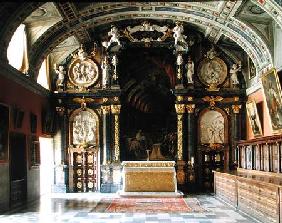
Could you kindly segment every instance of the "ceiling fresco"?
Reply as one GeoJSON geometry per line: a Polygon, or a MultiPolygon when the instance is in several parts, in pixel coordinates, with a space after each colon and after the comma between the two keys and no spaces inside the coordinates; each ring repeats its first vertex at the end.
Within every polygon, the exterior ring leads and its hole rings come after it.
{"type": "MultiPolygon", "coordinates": [[[[118,27],[124,27],[130,25],[136,25],[139,21],[151,20],[161,25],[167,25],[172,29],[176,21],[182,21],[186,27],[185,32],[188,32],[190,27],[199,31],[208,39],[214,43],[219,45],[224,42],[220,47],[232,56],[232,52],[225,47],[227,42],[231,45],[235,45],[243,50],[252,60],[256,68],[258,77],[273,64],[272,33],[270,27],[275,23],[282,27],[282,5],[281,0],[236,0],[232,1],[198,1],[176,2],[103,2],[94,3],[90,2],[28,2],[22,3],[4,2],[0,8],[0,45],[2,52],[6,52],[7,47],[13,33],[19,24],[25,23],[30,39],[29,45],[31,46],[28,55],[30,66],[29,75],[35,78],[42,62],[49,54],[53,62],[60,63],[81,44],[88,44],[104,39],[112,24],[117,24],[118,27]]],[[[6,53],[2,53],[1,58],[7,61],[6,53]]],[[[234,59],[238,56],[233,55],[234,59]]]]}

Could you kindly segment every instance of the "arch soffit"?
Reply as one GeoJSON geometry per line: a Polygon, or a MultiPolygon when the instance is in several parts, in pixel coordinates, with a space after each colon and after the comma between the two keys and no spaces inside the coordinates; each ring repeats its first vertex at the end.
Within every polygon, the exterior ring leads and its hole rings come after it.
{"type": "MultiPolygon", "coordinates": [[[[231,39],[244,49],[253,61],[259,74],[264,72],[265,69],[272,66],[272,59],[268,48],[260,36],[244,23],[233,17],[224,20],[221,18],[214,16],[209,13],[189,10],[189,12],[184,12],[184,9],[178,9],[174,11],[160,11],[140,12],[136,13],[131,11],[126,11],[124,8],[122,13],[107,14],[96,17],[94,16],[83,22],[83,27],[94,27],[116,21],[120,21],[128,19],[168,19],[181,21],[191,23],[202,26],[212,27],[216,27],[220,33],[231,39]]],[[[46,31],[44,35],[39,38],[34,45],[33,50],[30,55],[30,62],[33,67],[33,74],[37,74],[40,64],[49,53],[61,42],[73,34],[75,30],[79,29],[82,24],[79,23],[75,26],[70,26],[76,22],[72,21],[67,23],[58,23],[46,31]],[[72,27],[68,32],[64,32],[67,27],[72,27]]],[[[126,9],[130,10],[130,8],[126,9]]]]}

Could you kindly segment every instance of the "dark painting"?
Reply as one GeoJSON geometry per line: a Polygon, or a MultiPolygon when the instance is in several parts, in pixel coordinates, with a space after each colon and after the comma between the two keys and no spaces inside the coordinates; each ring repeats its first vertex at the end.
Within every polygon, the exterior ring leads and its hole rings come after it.
{"type": "Polygon", "coordinates": [[[9,107],[2,104],[0,104],[0,162],[6,162],[8,157],[8,140],[9,122],[9,107]]]}
{"type": "Polygon", "coordinates": [[[121,99],[122,104],[121,121],[122,148],[125,148],[121,155],[123,160],[174,160],[176,148],[176,116],[174,104],[175,102],[175,97],[172,92],[175,85],[175,72],[174,68],[175,62],[175,55],[170,51],[166,49],[156,48],[129,48],[120,55],[120,82],[121,88],[124,90],[121,99]]]}

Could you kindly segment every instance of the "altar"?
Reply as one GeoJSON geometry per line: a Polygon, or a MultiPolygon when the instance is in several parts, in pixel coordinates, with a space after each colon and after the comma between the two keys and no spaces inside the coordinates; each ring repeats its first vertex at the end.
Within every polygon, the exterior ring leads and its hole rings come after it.
{"type": "Polygon", "coordinates": [[[177,193],[177,184],[175,166],[175,161],[124,161],[122,163],[123,169],[122,173],[123,181],[123,192],[170,192],[177,193]]]}

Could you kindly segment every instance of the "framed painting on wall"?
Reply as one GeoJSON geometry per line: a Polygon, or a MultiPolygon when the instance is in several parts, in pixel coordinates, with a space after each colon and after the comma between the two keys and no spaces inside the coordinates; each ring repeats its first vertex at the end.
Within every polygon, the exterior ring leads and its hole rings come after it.
{"type": "Polygon", "coordinates": [[[274,134],[277,134],[282,132],[282,105],[281,92],[281,88],[277,73],[275,68],[273,68],[261,76],[261,80],[264,94],[264,99],[266,102],[271,121],[272,130],[274,134]]]}
{"type": "Polygon", "coordinates": [[[39,139],[34,135],[30,135],[28,138],[29,148],[28,152],[29,156],[29,167],[38,167],[40,164],[40,148],[39,139]]]}
{"type": "Polygon", "coordinates": [[[253,100],[246,102],[246,108],[249,119],[251,125],[252,131],[255,137],[263,136],[262,135],[262,130],[260,121],[257,109],[256,104],[254,100],[253,100]]]}
{"type": "Polygon", "coordinates": [[[0,163],[3,162],[7,162],[8,160],[8,149],[9,125],[9,107],[5,105],[0,103],[0,163]]]}

